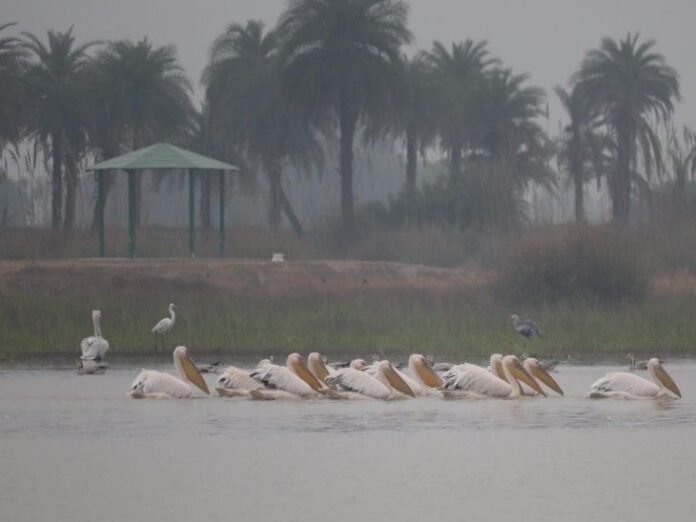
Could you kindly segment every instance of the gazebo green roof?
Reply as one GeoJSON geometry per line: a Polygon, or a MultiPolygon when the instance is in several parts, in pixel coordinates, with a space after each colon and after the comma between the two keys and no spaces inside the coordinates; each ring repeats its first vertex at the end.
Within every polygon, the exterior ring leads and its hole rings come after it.
{"type": "Polygon", "coordinates": [[[159,143],[98,163],[88,168],[89,171],[112,170],[179,169],[210,170],[217,170],[238,171],[238,167],[165,143],[159,143]]]}

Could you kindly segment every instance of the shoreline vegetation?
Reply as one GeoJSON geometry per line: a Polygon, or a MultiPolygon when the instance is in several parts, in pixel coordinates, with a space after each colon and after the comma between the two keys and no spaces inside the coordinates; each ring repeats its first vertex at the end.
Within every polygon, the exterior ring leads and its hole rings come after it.
{"type": "Polygon", "coordinates": [[[573,358],[591,353],[617,357],[630,351],[642,355],[689,355],[696,350],[696,330],[693,319],[696,308],[696,277],[692,271],[672,269],[651,272],[642,298],[623,301],[593,301],[513,304],[502,298],[496,265],[473,261],[454,268],[374,261],[293,260],[279,265],[266,260],[240,259],[73,259],[0,261],[0,361],[79,355],[79,340],[91,334],[90,310],[101,309],[103,334],[111,343],[110,357],[148,356],[155,355],[152,327],[165,314],[169,301],[177,304],[177,325],[166,339],[166,356],[175,344],[188,345],[197,356],[242,357],[318,350],[330,356],[375,353],[397,355],[418,352],[435,355],[439,359],[466,360],[496,352],[533,353],[540,357],[573,358]],[[545,336],[529,341],[513,333],[509,315],[514,312],[536,319],[545,336]]]}

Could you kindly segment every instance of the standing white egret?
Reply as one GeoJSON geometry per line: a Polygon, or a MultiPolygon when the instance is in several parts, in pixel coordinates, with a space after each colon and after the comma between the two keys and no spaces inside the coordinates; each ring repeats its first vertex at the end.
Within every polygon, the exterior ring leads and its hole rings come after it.
{"type": "Polygon", "coordinates": [[[164,349],[164,334],[170,331],[174,327],[176,319],[175,308],[174,303],[169,303],[169,311],[170,317],[166,317],[160,320],[152,329],[152,331],[155,335],[155,353],[157,350],[157,336],[160,335],[162,336],[162,345],[164,349]]]}
{"type": "Polygon", "coordinates": [[[82,354],[81,359],[83,360],[102,361],[104,358],[106,353],[109,349],[109,344],[107,340],[102,337],[100,327],[101,312],[98,310],[92,310],[92,319],[94,331],[94,335],[82,339],[80,345],[82,354]]]}
{"type": "Polygon", "coordinates": [[[653,358],[647,361],[647,371],[653,382],[644,378],[628,372],[609,372],[592,384],[590,398],[606,398],[641,399],[669,396],[669,391],[681,399],[681,392],[671,377],[664,369],[659,359],[653,358]]]}
{"type": "Polygon", "coordinates": [[[459,394],[472,397],[515,398],[521,396],[521,388],[518,384],[520,380],[525,383],[538,393],[545,396],[544,392],[538,384],[529,374],[519,359],[513,355],[509,355],[502,358],[502,368],[506,379],[501,379],[479,366],[467,363],[454,366],[443,378],[446,390],[451,391],[445,393],[445,397],[459,394]]]}
{"type": "Polygon", "coordinates": [[[133,382],[129,394],[134,398],[190,398],[193,393],[192,383],[206,394],[210,394],[207,385],[201,374],[190,357],[187,348],[183,346],[177,346],[173,352],[174,364],[179,377],[163,372],[151,370],[142,370],[133,382]]]}
{"type": "Polygon", "coordinates": [[[517,314],[513,314],[509,317],[513,322],[513,327],[516,333],[525,337],[528,339],[532,337],[542,337],[542,334],[537,324],[532,320],[527,318],[523,319],[517,314]]]}

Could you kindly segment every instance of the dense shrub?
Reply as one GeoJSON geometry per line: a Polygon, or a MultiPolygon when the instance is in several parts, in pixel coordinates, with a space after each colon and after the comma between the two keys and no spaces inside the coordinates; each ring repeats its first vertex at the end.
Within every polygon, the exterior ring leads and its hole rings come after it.
{"type": "Polygon", "coordinates": [[[645,294],[649,280],[640,246],[626,235],[610,227],[582,227],[568,226],[546,231],[540,230],[508,245],[500,255],[496,288],[500,297],[515,302],[546,304],[561,302],[592,301],[615,303],[628,300],[640,300],[645,294]]]}

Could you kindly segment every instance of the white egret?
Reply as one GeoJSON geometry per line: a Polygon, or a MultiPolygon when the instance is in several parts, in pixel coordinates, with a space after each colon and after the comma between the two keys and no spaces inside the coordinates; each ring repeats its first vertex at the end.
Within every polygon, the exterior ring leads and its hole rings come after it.
{"type": "Polygon", "coordinates": [[[502,358],[502,368],[505,376],[505,380],[498,377],[479,366],[467,363],[454,366],[443,377],[446,390],[445,397],[460,395],[478,398],[488,397],[499,398],[515,398],[521,396],[521,387],[517,384],[521,381],[527,384],[535,391],[541,395],[546,395],[539,385],[529,374],[519,359],[513,355],[509,355],[502,358]]]}
{"type": "Polygon", "coordinates": [[[605,398],[644,399],[668,396],[670,392],[681,399],[681,393],[678,387],[671,377],[664,369],[659,359],[653,358],[647,361],[647,370],[652,381],[628,372],[609,372],[592,384],[590,398],[605,398]]]}
{"type": "Polygon", "coordinates": [[[102,361],[104,358],[106,353],[109,349],[109,344],[107,340],[102,337],[101,333],[100,324],[101,312],[98,310],[92,310],[92,319],[94,331],[94,335],[82,339],[80,345],[82,354],[81,359],[83,360],[102,361]]]}
{"type": "Polygon", "coordinates": [[[160,320],[152,329],[152,331],[155,335],[155,352],[157,349],[157,336],[160,335],[162,336],[162,345],[164,349],[164,334],[168,332],[173,329],[176,320],[175,307],[174,303],[169,303],[169,311],[170,317],[166,317],[160,320]]]}
{"type": "Polygon", "coordinates": [[[183,346],[177,346],[173,352],[174,364],[179,377],[163,372],[151,370],[142,370],[133,382],[130,393],[133,398],[190,398],[194,392],[191,383],[205,393],[210,394],[205,381],[190,357],[187,348],[183,346]]]}

